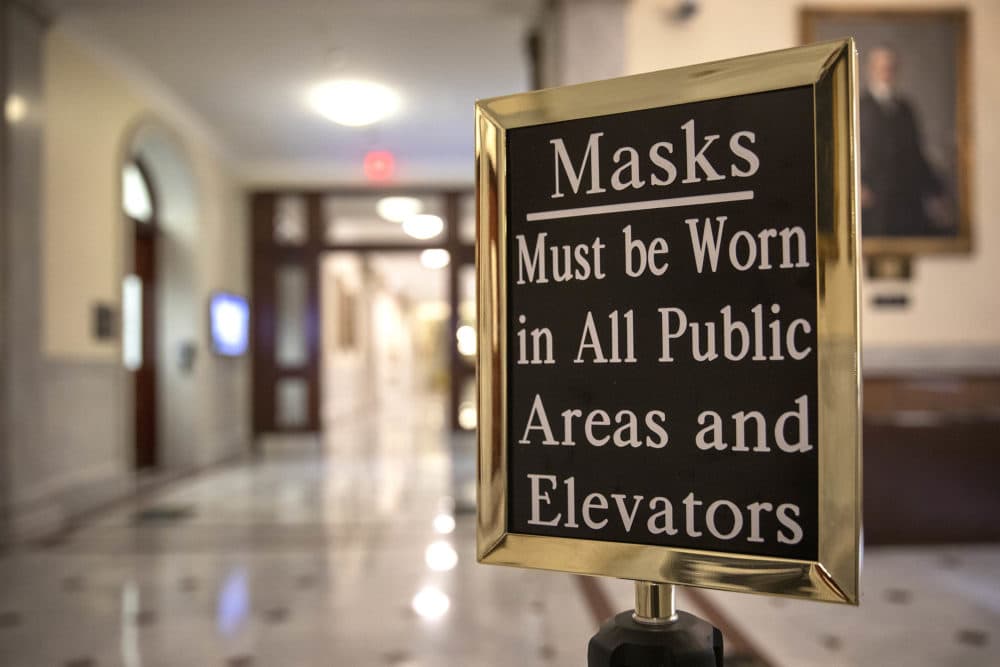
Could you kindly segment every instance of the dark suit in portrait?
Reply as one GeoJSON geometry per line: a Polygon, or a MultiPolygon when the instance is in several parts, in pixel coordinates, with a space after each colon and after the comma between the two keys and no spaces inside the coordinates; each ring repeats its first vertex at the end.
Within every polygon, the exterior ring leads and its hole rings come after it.
{"type": "Polygon", "coordinates": [[[869,90],[860,99],[861,155],[861,181],[865,192],[862,198],[862,229],[866,236],[922,236],[939,235],[948,231],[934,225],[927,212],[926,204],[929,199],[942,194],[942,184],[924,155],[914,112],[907,100],[895,96],[880,102],[869,90]]]}

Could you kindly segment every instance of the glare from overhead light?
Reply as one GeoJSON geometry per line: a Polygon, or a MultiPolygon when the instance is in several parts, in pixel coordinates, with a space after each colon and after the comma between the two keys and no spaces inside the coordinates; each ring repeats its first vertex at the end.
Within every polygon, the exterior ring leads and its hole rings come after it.
{"type": "Polygon", "coordinates": [[[476,406],[471,402],[465,402],[460,405],[458,415],[458,422],[460,427],[466,430],[476,430],[478,416],[476,406]]]}
{"type": "Polygon", "coordinates": [[[408,218],[421,213],[423,209],[423,203],[419,198],[400,196],[391,196],[380,198],[376,204],[376,211],[381,218],[390,222],[401,223],[408,218]]]}
{"type": "Polygon", "coordinates": [[[143,320],[142,315],[143,284],[141,278],[135,274],[128,274],[123,278],[122,285],[122,358],[125,368],[131,371],[137,370],[143,366],[142,331],[143,320]]]}
{"type": "Polygon", "coordinates": [[[439,534],[450,534],[455,531],[456,523],[454,517],[450,514],[442,512],[436,515],[433,520],[432,524],[435,532],[439,534]]]}
{"type": "Polygon", "coordinates": [[[419,214],[406,218],[402,224],[403,231],[408,235],[414,238],[422,240],[429,239],[437,236],[443,231],[444,225],[443,220],[438,216],[430,214],[419,214]]]}
{"type": "Polygon", "coordinates": [[[429,620],[435,620],[440,618],[446,614],[450,607],[450,598],[444,593],[438,589],[432,586],[427,586],[422,589],[416,594],[412,600],[412,607],[417,614],[422,617],[429,620]]]}
{"type": "Polygon", "coordinates": [[[454,569],[458,561],[458,555],[454,548],[448,543],[444,541],[436,541],[428,546],[425,551],[425,561],[430,570],[442,572],[454,569]]]}
{"type": "Polygon", "coordinates": [[[450,261],[450,255],[448,251],[440,248],[425,249],[420,256],[420,261],[423,266],[428,269],[440,269],[446,267],[450,261]]]}
{"type": "Polygon", "coordinates": [[[400,107],[401,101],[397,93],[382,84],[363,80],[337,80],[316,85],[308,92],[308,102],[313,109],[333,122],[350,127],[366,126],[380,121],[394,114],[400,107]]]}
{"type": "Polygon", "coordinates": [[[153,206],[149,190],[140,170],[135,163],[129,162],[124,165],[122,172],[122,205],[125,213],[133,219],[142,222],[149,222],[153,215],[153,206]]]}
{"type": "Polygon", "coordinates": [[[24,98],[16,94],[12,94],[7,97],[5,104],[5,116],[7,121],[11,124],[15,124],[23,120],[27,114],[27,104],[24,98]]]}
{"type": "Polygon", "coordinates": [[[475,329],[471,326],[467,325],[462,325],[456,332],[457,346],[460,353],[465,356],[475,356],[477,348],[477,337],[475,329]]]}

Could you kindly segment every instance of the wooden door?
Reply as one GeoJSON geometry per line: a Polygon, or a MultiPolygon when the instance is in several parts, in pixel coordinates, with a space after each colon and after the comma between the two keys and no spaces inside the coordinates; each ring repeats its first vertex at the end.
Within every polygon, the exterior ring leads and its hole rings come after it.
{"type": "Polygon", "coordinates": [[[147,228],[148,222],[136,228],[134,263],[136,275],[141,283],[141,344],[142,358],[141,365],[133,371],[135,407],[135,467],[140,470],[157,466],[157,395],[156,286],[156,239],[155,228],[147,228]]]}

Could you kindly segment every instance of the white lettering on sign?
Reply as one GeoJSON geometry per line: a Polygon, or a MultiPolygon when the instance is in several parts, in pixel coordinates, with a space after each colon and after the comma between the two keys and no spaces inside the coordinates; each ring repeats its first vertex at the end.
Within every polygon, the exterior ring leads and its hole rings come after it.
{"type": "Polygon", "coordinates": [[[681,530],[690,537],[701,537],[706,529],[716,539],[727,541],[762,542],[769,535],[782,544],[797,544],[803,537],[803,531],[797,520],[801,509],[793,503],[752,502],[742,507],[727,499],[716,499],[707,503],[690,491],[678,504],[663,496],[648,498],[643,495],[594,491],[579,499],[574,476],[560,480],[565,490],[556,495],[561,483],[556,475],[528,474],[531,491],[529,524],[541,526],[560,526],[566,528],[581,528],[574,518],[578,512],[588,530],[600,530],[613,523],[629,534],[638,524],[651,534],[675,535],[681,530]]]}
{"type": "Polygon", "coordinates": [[[684,146],[683,168],[685,176],[681,184],[721,181],[731,178],[746,178],[754,176],[761,167],[760,158],[751,147],[756,143],[756,134],[748,130],[741,130],[731,134],[720,151],[716,143],[721,134],[699,134],[693,117],[679,127],[683,136],[681,141],[658,141],[643,149],[628,145],[616,147],[610,153],[610,163],[602,162],[609,152],[602,152],[602,139],[604,132],[590,133],[584,150],[574,157],[567,148],[565,139],[561,137],[551,139],[553,162],[553,183],[550,198],[555,199],[565,197],[564,186],[567,182],[572,194],[579,194],[586,183],[588,188],[582,194],[590,195],[606,193],[607,189],[601,175],[611,173],[610,186],[613,191],[638,190],[647,186],[662,187],[674,184],[678,175],[678,168],[674,156],[674,145],[684,146]]]}
{"type": "Polygon", "coordinates": [[[817,235],[812,144],[802,138],[813,131],[812,96],[798,91],[808,104],[800,134],[789,134],[789,121],[769,113],[751,117],[742,103],[716,115],[681,108],[663,114],[666,121],[631,124],[609,116],[512,131],[508,138],[508,226],[502,271],[509,290],[507,301],[491,298],[488,306],[506,314],[506,336],[489,342],[507,353],[510,517],[513,532],[727,550],[792,558],[810,557],[817,540],[816,478],[818,466],[817,291],[817,235]]]}

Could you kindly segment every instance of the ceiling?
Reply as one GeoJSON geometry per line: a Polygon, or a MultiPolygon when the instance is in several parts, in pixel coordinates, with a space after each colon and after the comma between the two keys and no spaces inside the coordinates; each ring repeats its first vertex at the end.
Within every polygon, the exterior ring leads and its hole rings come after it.
{"type": "Polygon", "coordinates": [[[478,98],[527,90],[530,80],[526,40],[539,0],[368,0],[361,2],[301,0],[40,0],[68,32],[108,54],[165,91],[211,132],[246,180],[253,182],[360,180],[363,154],[376,148],[396,154],[398,179],[412,182],[455,181],[472,183],[473,103],[478,98]],[[346,128],[329,123],[305,104],[306,89],[322,80],[341,78],[372,78],[397,90],[404,100],[400,114],[369,128],[346,128]]]}

